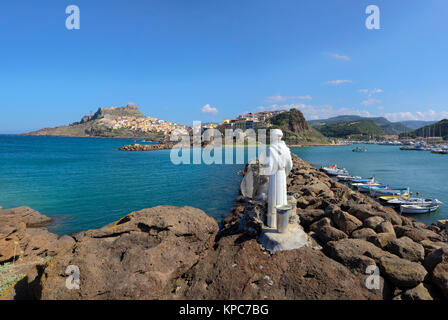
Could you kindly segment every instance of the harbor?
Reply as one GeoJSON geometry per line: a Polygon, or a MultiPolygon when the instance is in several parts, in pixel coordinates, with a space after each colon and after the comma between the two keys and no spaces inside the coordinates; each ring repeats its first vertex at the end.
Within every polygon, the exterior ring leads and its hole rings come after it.
{"type": "MultiPolygon", "coordinates": [[[[338,168],[345,169],[340,172],[334,171],[330,173],[348,176],[358,179],[374,178],[372,193],[377,192],[382,197],[393,196],[387,201],[402,197],[410,199],[425,205],[432,204],[432,200],[436,199],[442,203],[436,211],[430,209],[430,213],[426,210],[421,213],[416,212],[403,214],[428,225],[440,219],[446,219],[448,212],[446,205],[448,199],[444,189],[444,182],[448,177],[446,166],[447,159],[443,156],[429,152],[407,152],[400,149],[401,145],[393,145],[363,144],[359,145],[360,150],[366,148],[367,152],[352,152],[354,146],[350,144],[336,148],[325,149],[320,147],[306,148],[293,148],[292,151],[307,161],[313,164],[316,168],[332,166],[336,164],[338,168]]],[[[388,206],[395,207],[400,214],[400,205],[413,205],[417,203],[389,203],[388,206]]],[[[369,196],[372,188],[365,184],[366,180],[357,183],[364,183],[358,191],[368,191],[369,196]]],[[[350,178],[344,177],[339,181],[349,185],[350,178]]],[[[405,211],[413,209],[404,207],[405,211]]],[[[378,199],[382,204],[386,202],[378,199]]]]}

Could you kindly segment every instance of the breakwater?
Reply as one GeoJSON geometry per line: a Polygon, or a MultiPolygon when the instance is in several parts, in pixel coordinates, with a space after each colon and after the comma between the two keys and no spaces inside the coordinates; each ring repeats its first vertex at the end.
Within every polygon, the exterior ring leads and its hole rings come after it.
{"type": "Polygon", "coordinates": [[[17,265],[26,262],[31,265],[17,290],[10,290],[10,298],[26,297],[37,299],[416,299],[429,300],[447,298],[448,224],[444,221],[428,226],[397,214],[394,210],[387,208],[333,180],[298,157],[294,157],[294,166],[288,178],[288,193],[297,199],[297,214],[304,229],[314,240],[313,246],[270,254],[257,243],[257,214],[265,209],[263,203],[241,196],[237,198],[231,213],[222,222],[222,227],[219,231],[217,222],[202,211],[191,207],[161,206],[134,212],[101,228],[59,238],[40,227],[35,228],[24,221],[28,215],[19,215],[20,211],[1,213],[2,219],[9,219],[1,226],[12,226],[8,229],[0,229],[0,241],[6,242],[16,238],[21,250],[15,252],[31,252],[28,256],[21,253],[15,259],[17,265]],[[87,272],[83,274],[84,283],[78,291],[66,290],[64,271],[67,265],[76,265],[87,272]],[[366,271],[369,266],[379,267],[380,286],[376,289],[370,289],[365,285],[369,275],[366,271]],[[37,229],[41,235],[39,245],[31,244],[37,229]],[[29,250],[34,246],[43,250],[29,250]]]}

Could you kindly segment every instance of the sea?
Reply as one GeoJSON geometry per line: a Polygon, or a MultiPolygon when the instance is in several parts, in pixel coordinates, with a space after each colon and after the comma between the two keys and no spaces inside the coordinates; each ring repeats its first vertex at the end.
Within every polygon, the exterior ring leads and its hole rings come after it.
{"type": "MultiPolygon", "coordinates": [[[[133,143],[132,139],[40,137],[9,135],[0,135],[0,204],[4,209],[22,206],[28,206],[55,219],[54,223],[48,227],[51,231],[61,235],[101,227],[118,219],[131,212],[159,205],[194,206],[220,221],[229,213],[239,192],[239,186],[242,178],[241,174],[244,164],[173,164],[170,158],[170,150],[143,152],[117,151],[120,146],[133,143]]],[[[352,174],[366,177],[375,176],[380,182],[393,186],[409,186],[414,193],[418,191],[423,197],[434,197],[448,204],[447,186],[448,176],[448,156],[421,151],[402,151],[396,146],[368,145],[365,153],[352,152],[353,146],[305,147],[293,147],[291,151],[317,167],[335,164],[348,170],[352,174]]],[[[448,217],[448,208],[444,204],[437,213],[419,215],[411,217],[428,224],[448,217]]],[[[245,149],[246,162],[252,154],[245,149]]]]}

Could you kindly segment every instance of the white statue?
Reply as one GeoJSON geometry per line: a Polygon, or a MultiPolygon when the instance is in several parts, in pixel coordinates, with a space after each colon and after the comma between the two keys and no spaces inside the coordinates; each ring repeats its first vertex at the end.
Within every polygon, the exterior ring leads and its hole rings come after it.
{"type": "Polygon", "coordinates": [[[283,136],[283,132],[278,129],[273,129],[271,132],[270,146],[267,150],[266,159],[259,159],[263,165],[263,174],[269,175],[268,202],[267,223],[268,227],[276,228],[276,206],[287,205],[287,186],[286,179],[293,166],[291,157],[290,150],[281,139],[283,136]]]}

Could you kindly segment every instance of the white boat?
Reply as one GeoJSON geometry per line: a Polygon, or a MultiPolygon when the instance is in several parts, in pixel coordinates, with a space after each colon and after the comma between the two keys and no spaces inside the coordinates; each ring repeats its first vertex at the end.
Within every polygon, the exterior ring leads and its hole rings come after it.
{"type": "Polygon", "coordinates": [[[428,204],[411,204],[409,205],[401,205],[400,208],[400,212],[403,213],[413,214],[430,213],[435,211],[439,209],[440,205],[428,204]]]}
{"type": "Polygon", "coordinates": [[[346,182],[350,182],[354,180],[358,180],[363,178],[359,176],[342,175],[338,175],[338,176],[335,177],[339,180],[338,181],[346,182]]]}
{"type": "Polygon", "coordinates": [[[437,199],[433,199],[429,198],[426,199],[422,198],[408,198],[410,199],[402,198],[396,198],[388,201],[387,202],[388,204],[393,205],[413,205],[428,204],[439,205],[443,203],[437,199]]]}
{"type": "Polygon", "coordinates": [[[335,165],[331,166],[323,167],[321,169],[326,173],[331,176],[346,175],[348,175],[349,174],[347,170],[345,169],[346,168],[342,169],[339,168],[335,165]]]}

